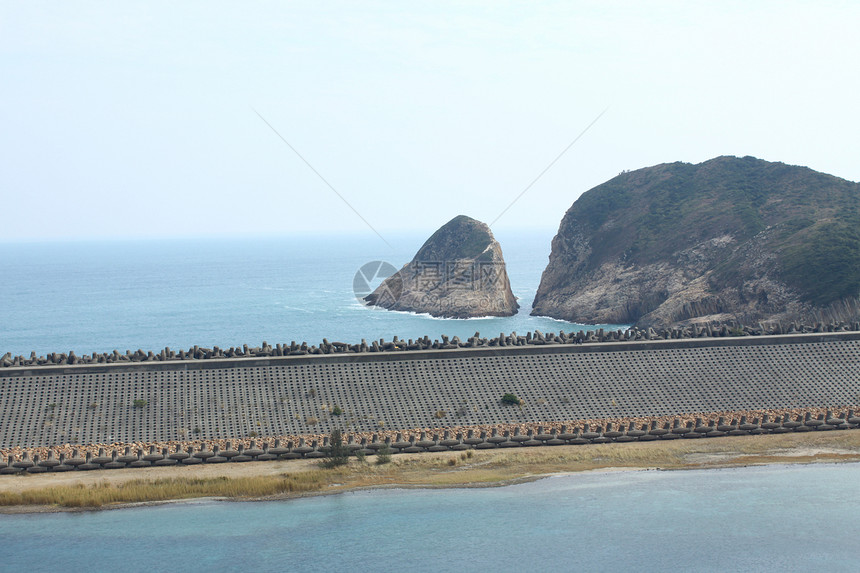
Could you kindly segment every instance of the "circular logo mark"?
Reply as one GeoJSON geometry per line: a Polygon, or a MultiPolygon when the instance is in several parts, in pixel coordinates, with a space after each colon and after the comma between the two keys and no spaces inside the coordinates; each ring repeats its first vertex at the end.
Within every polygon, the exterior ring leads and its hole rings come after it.
{"type": "Polygon", "coordinates": [[[353,281],[353,289],[356,299],[362,304],[371,304],[388,308],[397,302],[402,292],[402,280],[396,268],[390,263],[383,261],[373,261],[362,265],[355,274],[353,281]]]}

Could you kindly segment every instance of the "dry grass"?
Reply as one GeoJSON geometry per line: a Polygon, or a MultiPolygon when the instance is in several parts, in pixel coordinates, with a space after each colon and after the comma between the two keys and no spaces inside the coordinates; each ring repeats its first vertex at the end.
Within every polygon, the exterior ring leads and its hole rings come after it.
{"type": "Polygon", "coordinates": [[[0,493],[0,506],[45,506],[55,508],[95,508],[119,504],[208,497],[239,499],[288,497],[308,493],[326,493],[366,487],[394,486],[403,487],[443,487],[495,485],[530,479],[543,475],[594,470],[655,468],[670,469],[708,468],[769,463],[806,463],[820,461],[860,461],[860,431],[842,431],[692,440],[659,441],[642,443],[455,451],[433,454],[396,455],[389,464],[379,465],[351,460],[348,466],[325,470],[309,460],[238,465],[234,470],[226,465],[210,468],[206,466],[149,469],[166,478],[136,479],[136,470],[116,470],[117,474],[98,472],[75,472],[67,477],[81,482],[48,487],[40,486],[51,474],[26,475],[8,478],[15,487],[0,493]],[[201,473],[216,470],[227,475],[201,477],[201,473]],[[291,471],[285,473],[274,464],[285,464],[291,471]]]}
{"type": "Polygon", "coordinates": [[[88,485],[81,484],[41,489],[31,489],[20,492],[0,492],[0,506],[31,505],[49,505],[67,508],[96,508],[111,504],[138,503],[206,497],[223,497],[236,499],[265,497],[319,491],[327,482],[330,473],[320,471],[278,475],[234,478],[222,477],[197,479],[193,478],[178,478],[147,480],[139,479],[117,484],[105,480],[88,485]]]}
{"type": "Polygon", "coordinates": [[[364,487],[385,484],[438,487],[501,484],[551,474],[611,469],[690,469],[773,463],[806,463],[818,461],[860,461],[860,432],[816,432],[812,433],[739,437],[724,439],[677,440],[640,443],[475,450],[461,453],[453,452],[394,457],[392,464],[380,467],[351,467],[342,487],[364,487]]]}

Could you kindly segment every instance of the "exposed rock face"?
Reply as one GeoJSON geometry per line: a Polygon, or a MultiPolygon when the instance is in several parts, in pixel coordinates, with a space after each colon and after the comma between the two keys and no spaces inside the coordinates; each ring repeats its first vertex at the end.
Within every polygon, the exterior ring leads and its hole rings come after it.
{"type": "Polygon", "coordinates": [[[434,233],[417,252],[412,261],[386,280],[365,299],[369,304],[393,310],[427,313],[435,317],[462,318],[489,316],[510,316],[516,313],[519,306],[512,292],[506,270],[501,248],[486,224],[460,214],[434,233]]]}
{"type": "Polygon", "coordinates": [[[552,243],[552,250],[531,313],[584,323],[610,323],[660,327],[695,322],[736,320],[748,324],[771,320],[791,320],[820,317],[839,308],[842,301],[860,296],[860,185],[805,168],[751,158],[721,157],[696,165],[680,163],[660,165],[623,174],[583,194],[567,212],[552,243]]]}

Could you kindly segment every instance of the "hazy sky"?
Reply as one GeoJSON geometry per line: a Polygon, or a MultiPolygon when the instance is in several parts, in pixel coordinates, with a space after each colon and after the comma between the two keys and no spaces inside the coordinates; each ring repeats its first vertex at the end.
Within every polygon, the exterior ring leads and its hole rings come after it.
{"type": "Polygon", "coordinates": [[[246,2],[94,3],[1,1],[0,20],[0,241],[62,238],[278,235],[298,232],[371,231],[255,113],[259,112],[379,231],[432,230],[461,212],[490,223],[601,111],[609,110],[495,226],[554,228],[579,194],[625,170],[674,161],[698,162],[720,155],[749,155],[803,166],[860,181],[858,154],[860,76],[858,72],[860,2],[246,2]]]}

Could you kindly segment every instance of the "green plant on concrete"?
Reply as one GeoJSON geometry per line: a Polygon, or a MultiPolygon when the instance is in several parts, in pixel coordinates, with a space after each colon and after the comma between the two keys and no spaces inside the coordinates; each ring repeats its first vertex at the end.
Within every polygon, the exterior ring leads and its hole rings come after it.
{"type": "Polygon", "coordinates": [[[143,399],[135,399],[133,402],[133,407],[136,408],[142,409],[143,408],[147,405],[147,401],[143,399]]]}
{"type": "Polygon", "coordinates": [[[388,444],[386,443],[378,450],[376,460],[376,465],[383,465],[391,462],[391,458],[392,454],[391,450],[388,444]]]}
{"type": "Polygon", "coordinates": [[[503,395],[501,400],[503,404],[508,405],[520,405],[521,401],[515,394],[511,393],[507,393],[503,395]]]}
{"type": "Polygon", "coordinates": [[[334,429],[330,436],[330,444],[325,450],[326,457],[321,463],[322,467],[331,468],[348,464],[349,449],[344,443],[342,433],[339,429],[334,429]]]}
{"type": "Polygon", "coordinates": [[[338,416],[342,415],[343,411],[340,406],[335,405],[331,410],[331,414],[334,416],[338,416]]]}

